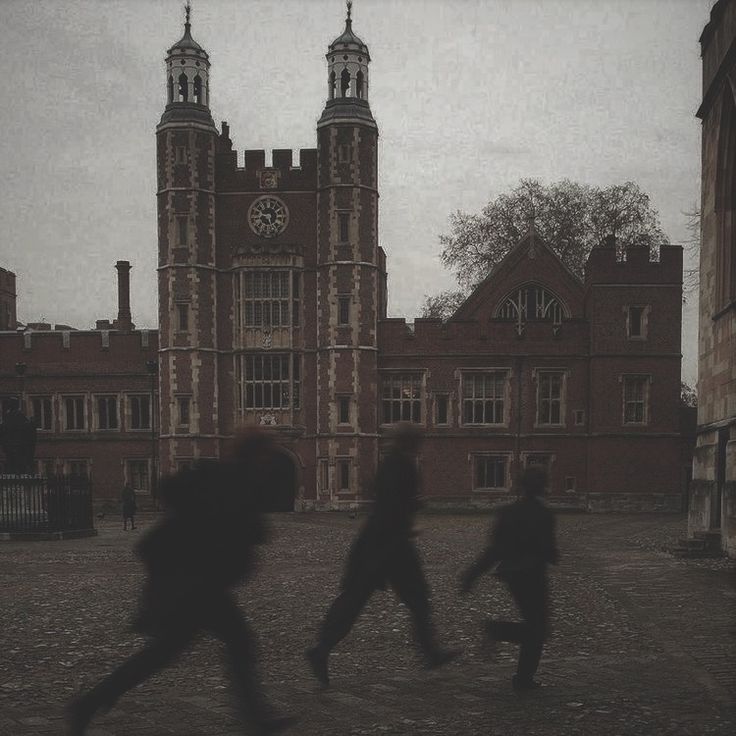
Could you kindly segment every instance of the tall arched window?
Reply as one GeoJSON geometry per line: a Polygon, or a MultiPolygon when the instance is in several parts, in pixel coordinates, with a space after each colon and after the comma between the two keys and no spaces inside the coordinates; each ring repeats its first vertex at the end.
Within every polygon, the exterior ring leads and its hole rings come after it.
{"type": "Polygon", "coordinates": [[[188,102],[188,79],[185,73],[181,73],[178,79],[178,92],[179,102],[188,102]]]}
{"type": "Polygon", "coordinates": [[[168,78],[167,88],[168,90],[168,101],[169,103],[173,102],[173,77],[170,75],[168,78]]]}
{"type": "Polygon", "coordinates": [[[525,284],[516,289],[502,300],[496,312],[496,318],[503,320],[514,321],[520,326],[529,321],[546,321],[558,326],[564,317],[568,316],[567,310],[558,298],[542,286],[535,284],[525,284]]]}
{"type": "Polygon", "coordinates": [[[724,88],[718,138],[718,152],[716,190],[716,216],[717,220],[716,263],[716,310],[721,309],[736,299],[736,225],[734,213],[736,192],[736,107],[733,90],[727,81],[724,88]]]}
{"type": "Polygon", "coordinates": [[[193,89],[194,101],[198,104],[203,104],[202,93],[202,82],[201,77],[197,74],[194,79],[193,85],[193,89]]]}
{"type": "Polygon", "coordinates": [[[349,71],[346,69],[344,69],[341,74],[341,97],[348,97],[350,88],[351,79],[349,71]]]}
{"type": "Polygon", "coordinates": [[[336,74],[334,70],[330,73],[329,78],[328,95],[330,100],[334,99],[335,95],[336,85],[336,74]]]}
{"type": "Polygon", "coordinates": [[[363,88],[364,76],[362,71],[358,71],[356,77],[356,95],[359,99],[363,99],[363,88]]]}

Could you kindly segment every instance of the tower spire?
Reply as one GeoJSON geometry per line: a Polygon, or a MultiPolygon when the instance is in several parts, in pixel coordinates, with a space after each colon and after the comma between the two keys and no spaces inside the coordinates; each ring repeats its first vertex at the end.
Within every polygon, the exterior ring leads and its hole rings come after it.
{"type": "Polygon", "coordinates": [[[347,0],[346,4],[347,6],[347,16],[346,21],[349,26],[351,24],[351,20],[352,4],[353,4],[352,0],[347,0]]]}
{"type": "Polygon", "coordinates": [[[185,28],[186,32],[190,32],[191,22],[190,24],[191,6],[189,0],[186,1],[185,8],[185,28]]]}

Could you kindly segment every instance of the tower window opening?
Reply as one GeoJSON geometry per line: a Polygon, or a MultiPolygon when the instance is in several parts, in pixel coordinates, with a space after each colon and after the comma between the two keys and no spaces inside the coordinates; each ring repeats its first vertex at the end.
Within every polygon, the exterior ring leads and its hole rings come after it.
{"type": "Polygon", "coordinates": [[[363,88],[364,76],[362,71],[358,71],[356,78],[356,95],[358,99],[363,99],[363,88]]]}
{"type": "Polygon", "coordinates": [[[173,102],[173,97],[174,93],[173,89],[173,77],[169,74],[167,86],[168,96],[168,101],[169,103],[173,102]]]}
{"type": "Polygon", "coordinates": [[[350,238],[350,212],[338,212],[338,243],[348,243],[350,238]]]}
{"type": "Polygon", "coordinates": [[[341,97],[348,97],[349,95],[351,80],[350,74],[348,70],[344,69],[341,74],[341,97]]]}
{"type": "Polygon", "coordinates": [[[178,79],[178,102],[188,102],[188,79],[186,74],[182,73],[178,79]]]}
{"type": "Polygon", "coordinates": [[[203,104],[202,83],[201,77],[197,74],[194,79],[193,88],[194,99],[195,103],[199,104],[203,104]]]}
{"type": "Polygon", "coordinates": [[[330,100],[334,99],[335,95],[336,85],[336,74],[333,70],[329,76],[329,83],[328,94],[330,100]]]}

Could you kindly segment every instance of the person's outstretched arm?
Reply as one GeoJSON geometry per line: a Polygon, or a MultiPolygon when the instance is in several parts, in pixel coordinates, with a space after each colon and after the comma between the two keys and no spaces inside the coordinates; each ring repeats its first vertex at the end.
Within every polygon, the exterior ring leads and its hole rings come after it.
{"type": "Polygon", "coordinates": [[[500,560],[500,542],[503,528],[501,515],[499,517],[489,535],[488,544],[478,556],[465,571],[461,574],[460,581],[460,587],[461,593],[467,593],[471,591],[476,579],[489,570],[494,564],[500,560]]]}

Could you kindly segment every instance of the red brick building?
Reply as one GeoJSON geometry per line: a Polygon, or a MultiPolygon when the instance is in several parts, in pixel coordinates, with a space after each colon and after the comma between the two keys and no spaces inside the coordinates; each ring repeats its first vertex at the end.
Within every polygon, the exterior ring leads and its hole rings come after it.
{"type": "Polygon", "coordinates": [[[413,421],[427,430],[422,457],[426,496],[436,503],[484,503],[508,497],[519,467],[540,462],[550,469],[553,494],[597,508],[682,508],[686,461],[679,421],[682,249],[665,246],[658,262],[650,262],[647,250],[630,250],[619,260],[612,244],[591,253],[584,283],[568,272],[549,247],[530,233],[447,323],[386,319],[386,257],[378,242],[378,129],[369,105],[369,49],[354,33],[349,15],[343,32],[327,51],[327,100],[317,127],[317,148],[299,151],[298,166],[291,150],[274,150],[268,166],[263,151],[246,149],[241,167],[226,122],[218,132],[209,112],[209,57],[185,25],[185,35],[169,50],[166,62],[166,105],[157,130],[159,273],[159,333],[133,330],[127,296],[127,269],[119,263],[119,320],[94,332],[0,333],[0,393],[22,392],[27,407],[41,424],[38,462],[86,460],[99,494],[116,496],[124,480],[149,489],[152,459],[151,416],[161,472],[168,473],[201,457],[217,457],[238,424],[272,424],[280,433],[285,461],[274,508],[346,508],[367,500],[384,433],[397,421],[413,421]],[[150,396],[150,360],[157,360],[157,409],[145,413],[143,397],[150,396]],[[15,363],[26,363],[23,377],[15,373],[15,363]]]}

